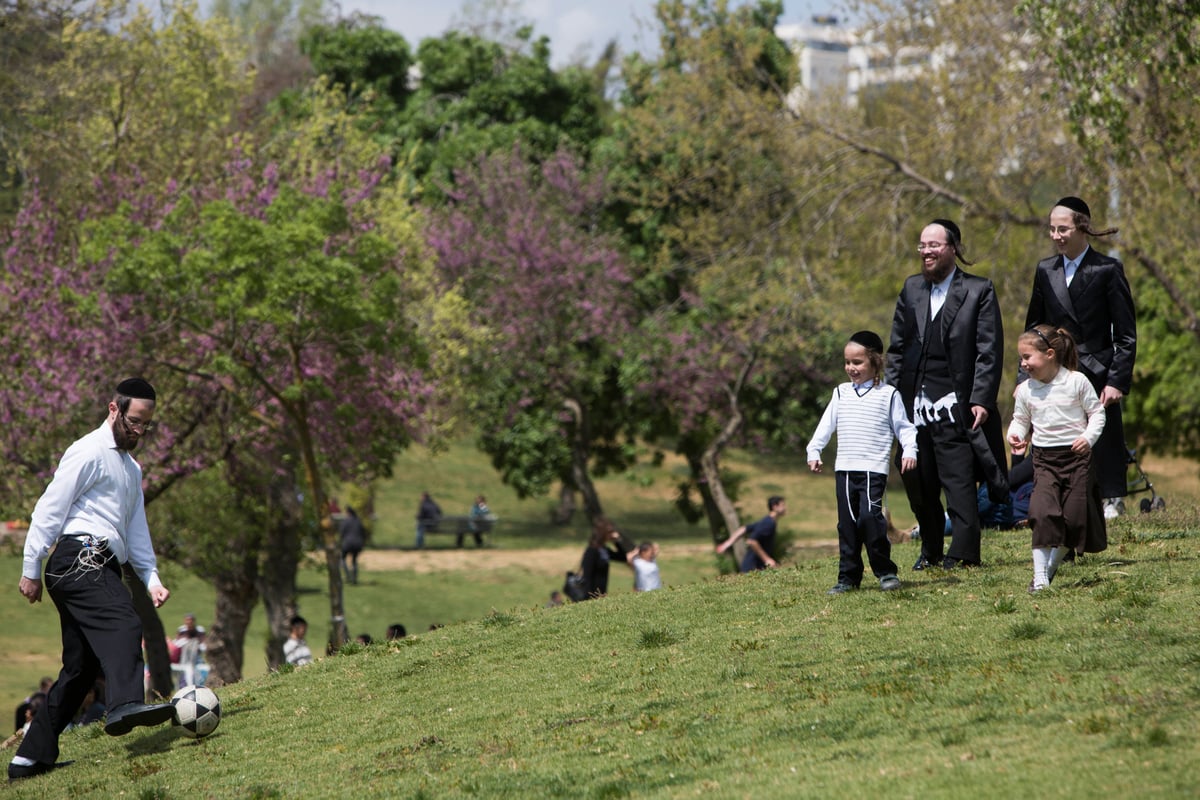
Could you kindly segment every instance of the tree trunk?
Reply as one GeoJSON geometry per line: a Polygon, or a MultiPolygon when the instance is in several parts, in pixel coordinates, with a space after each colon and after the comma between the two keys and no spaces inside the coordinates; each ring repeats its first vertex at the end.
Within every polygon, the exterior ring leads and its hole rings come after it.
{"type": "Polygon", "coordinates": [[[215,577],[214,584],[216,590],[215,609],[215,619],[206,636],[206,658],[210,669],[208,685],[219,686],[240,681],[243,675],[245,636],[258,595],[255,584],[258,574],[256,558],[250,557],[243,560],[241,571],[224,573],[215,577]]]}
{"type": "Polygon", "coordinates": [[[342,579],[342,557],[338,532],[329,513],[319,466],[305,408],[301,407],[297,413],[299,441],[303,459],[306,482],[309,489],[313,510],[317,517],[326,563],[330,608],[329,651],[335,653],[349,638],[344,606],[344,587],[342,579]]]}
{"type": "Polygon", "coordinates": [[[298,513],[289,513],[294,502],[283,506],[269,524],[263,549],[264,557],[257,583],[257,589],[266,613],[269,632],[266,651],[268,669],[275,671],[284,663],[283,646],[290,633],[290,619],[297,614],[295,587],[301,549],[298,513]]]}
{"type": "Polygon", "coordinates": [[[168,698],[173,694],[174,684],[164,627],[146,587],[127,562],[122,567],[123,576],[131,592],[134,606],[142,625],[146,660],[150,676],[150,684],[146,693],[152,698],[168,698]]]}
{"type": "MultiPolygon", "coordinates": [[[[723,528],[730,534],[741,526],[736,509],[724,487],[720,474],[719,459],[720,453],[741,428],[744,418],[740,408],[739,395],[756,362],[755,354],[750,354],[733,386],[728,388],[730,415],[720,432],[708,444],[698,456],[689,456],[688,461],[701,489],[706,514],[715,538],[723,528]]],[[[741,563],[746,549],[745,538],[741,537],[732,548],[737,565],[741,563]]]]}
{"type": "Polygon", "coordinates": [[[575,489],[566,481],[562,481],[559,496],[559,502],[555,510],[552,514],[551,518],[554,525],[564,526],[570,523],[576,509],[575,489]]]}
{"type": "MultiPolygon", "coordinates": [[[[714,543],[719,543],[741,526],[737,511],[724,487],[718,462],[719,453],[715,441],[697,458],[689,458],[689,463],[697,480],[704,503],[704,507],[714,539],[714,543]]],[[[736,564],[741,564],[746,550],[745,536],[735,542],[732,548],[732,553],[736,564]]]]}
{"type": "Polygon", "coordinates": [[[580,404],[572,399],[564,400],[564,405],[572,415],[574,420],[569,429],[569,436],[571,451],[571,480],[582,496],[584,509],[590,523],[603,515],[603,509],[595,486],[591,478],[588,466],[590,458],[590,433],[587,418],[580,404]]]}

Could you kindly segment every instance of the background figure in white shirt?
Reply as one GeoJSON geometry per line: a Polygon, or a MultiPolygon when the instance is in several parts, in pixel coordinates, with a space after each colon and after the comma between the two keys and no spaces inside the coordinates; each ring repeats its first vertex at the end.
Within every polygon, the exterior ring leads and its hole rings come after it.
{"type": "Polygon", "coordinates": [[[173,718],[173,706],[144,704],[142,626],[121,576],[121,564],[128,561],[146,586],[155,607],[161,607],[170,594],[160,581],[145,515],[141,469],[130,453],[152,428],[157,396],[152,386],[141,378],[122,380],[108,406],[108,416],[98,428],[74,443],[65,451],[52,480],[35,507],[25,545],[19,592],[32,603],[42,600],[43,564],[46,589],[59,612],[62,637],[62,669],[8,769],[10,781],[46,773],[56,766],[60,734],[67,728],[101,671],[106,679],[106,733],[121,736],[137,726],[162,724],[173,718]]]}
{"type": "Polygon", "coordinates": [[[184,623],[178,627],[176,637],[171,643],[171,650],[178,653],[178,657],[171,670],[177,675],[177,684],[180,689],[186,686],[204,686],[208,672],[205,660],[206,647],[204,627],[197,624],[195,615],[189,613],[184,616],[184,623]]]}
{"type": "Polygon", "coordinates": [[[1078,358],[1075,342],[1067,330],[1040,324],[1022,334],[1018,340],[1021,368],[1030,378],[1017,387],[1013,420],[1007,437],[1014,454],[1024,454],[1032,440],[1034,485],[1029,511],[1032,539],[1034,575],[1029,591],[1039,591],[1048,587],[1069,549],[1084,552],[1088,538],[1088,502],[1090,493],[1094,502],[1100,498],[1091,453],[1104,428],[1107,413],[1089,379],[1077,370],[1078,358]]]}
{"type": "Polygon", "coordinates": [[[297,615],[290,620],[290,637],[285,641],[283,649],[286,663],[295,666],[301,666],[309,664],[313,661],[313,655],[305,640],[308,624],[304,618],[297,615]]]}
{"type": "Polygon", "coordinates": [[[888,591],[900,588],[897,566],[891,558],[883,505],[893,438],[901,442],[901,471],[906,472],[915,467],[917,456],[917,430],[909,420],[897,389],[880,381],[884,363],[882,338],[870,331],[859,331],[851,336],[844,349],[844,367],[850,381],[837,387],[807,448],[809,469],[817,473],[822,471],[821,452],[836,430],[838,443],[835,471],[838,512],[838,531],[840,558],[838,579],[830,594],[839,594],[859,587],[865,570],[861,552],[865,548],[873,573],[880,581],[880,588],[888,591]]]}
{"type": "Polygon", "coordinates": [[[659,567],[656,561],[659,550],[658,544],[646,540],[640,544],[637,549],[629,552],[627,556],[635,574],[634,590],[640,592],[660,589],[662,585],[659,567]]]}

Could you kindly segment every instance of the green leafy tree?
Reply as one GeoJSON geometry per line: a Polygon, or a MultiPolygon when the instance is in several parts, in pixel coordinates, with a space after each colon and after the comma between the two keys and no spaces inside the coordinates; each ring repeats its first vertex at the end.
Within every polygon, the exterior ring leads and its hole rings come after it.
{"type": "Polygon", "coordinates": [[[472,169],[459,171],[447,206],[434,213],[428,239],[438,256],[439,273],[471,306],[470,319],[478,331],[459,368],[468,375],[470,417],[479,427],[481,444],[505,480],[523,496],[544,494],[555,479],[581,494],[590,520],[604,513],[591,474],[625,466],[630,456],[622,434],[629,432],[625,399],[616,381],[621,343],[630,332],[635,312],[628,290],[631,278],[616,239],[597,226],[605,195],[604,177],[586,174],[577,158],[562,150],[540,163],[529,164],[517,150],[484,158],[472,169]]]}
{"type": "MultiPolygon", "coordinates": [[[[414,173],[428,190],[452,185],[455,170],[471,166],[481,154],[507,153],[518,143],[529,158],[548,156],[562,146],[587,158],[594,143],[604,131],[608,105],[590,73],[579,66],[556,71],[550,65],[550,42],[544,37],[528,42],[528,51],[514,51],[494,42],[453,31],[441,37],[422,40],[415,54],[420,76],[417,85],[389,127],[398,143],[412,151],[411,164],[414,173]]],[[[427,193],[431,202],[437,199],[441,191],[427,193]]]]}
{"type": "Polygon", "coordinates": [[[352,119],[337,111],[339,101],[318,89],[309,125],[233,161],[219,183],[187,190],[174,186],[134,193],[136,200],[86,226],[85,253],[106,271],[111,290],[134,298],[159,331],[185,344],[172,368],[235,389],[245,415],[260,422],[280,453],[289,453],[303,482],[307,512],[317,523],[329,573],[333,646],[346,641],[338,539],[326,509],[325,475],[360,468],[386,475],[395,453],[407,444],[428,395],[420,376],[421,351],[407,307],[412,300],[405,262],[394,243],[379,233],[380,194],[391,164],[358,137],[352,119]]]}
{"type": "Polygon", "coordinates": [[[660,2],[656,8],[661,54],[654,62],[635,56],[625,61],[623,109],[602,152],[613,165],[617,215],[640,267],[638,289],[645,311],[635,354],[625,362],[622,381],[643,403],[644,436],[671,441],[690,463],[691,480],[682,493],[699,492],[714,538],[739,525],[732,480],[719,465],[722,450],[740,443],[793,444],[818,407],[805,399],[822,348],[805,302],[809,294],[792,263],[800,257],[799,211],[804,207],[803,162],[797,162],[794,138],[781,120],[783,107],[777,88],[790,86],[796,72],[791,53],[774,31],[782,6],[767,1],[735,8],[724,2],[660,2]]]}
{"type": "Polygon", "coordinates": [[[28,183],[35,181],[65,209],[78,209],[92,200],[98,176],[136,171],[154,182],[169,176],[184,182],[226,160],[228,136],[241,100],[251,85],[242,54],[223,21],[201,19],[193,2],[165,4],[160,13],[124,0],[99,0],[77,16],[64,10],[43,25],[43,45],[50,56],[30,64],[8,113],[19,122],[11,142],[14,164],[28,183]]]}
{"type": "Polygon", "coordinates": [[[1146,445],[1200,457],[1200,383],[1190,366],[1200,355],[1200,265],[1195,257],[1200,238],[1191,222],[1200,206],[1200,173],[1197,169],[1200,125],[1200,4],[1192,0],[1153,2],[1138,0],[1076,6],[1053,0],[1046,3],[1021,2],[1021,12],[1040,41],[1056,45],[1045,50],[1056,80],[1045,95],[1064,109],[1076,142],[1081,147],[1098,195],[1110,199],[1103,220],[1121,227],[1120,249],[1130,269],[1138,311],[1139,349],[1133,392],[1127,399],[1135,428],[1146,445]]]}

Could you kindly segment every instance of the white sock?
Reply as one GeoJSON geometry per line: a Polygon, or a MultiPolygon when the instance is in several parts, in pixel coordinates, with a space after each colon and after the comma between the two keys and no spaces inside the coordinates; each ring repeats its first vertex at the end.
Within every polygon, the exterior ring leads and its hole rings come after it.
{"type": "Polygon", "coordinates": [[[1051,548],[1049,563],[1047,570],[1047,575],[1048,581],[1052,581],[1059,567],[1065,558],[1069,548],[1062,546],[1051,548]]]}
{"type": "Polygon", "coordinates": [[[27,767],[32,766],[37,762],[25,757],[23,757],[19,756],[14,756],[11,763],[18,766],[25,766],[27,767]]]}
{"type": "Polygon", "coordinates": [[[1034,580],[1034,589],[1040,589],[1044,588],[1049,585],[1048,568],[1051,556],[1051,548],[1033,548],[1032,552],[1033,558],[1034,580]]]}

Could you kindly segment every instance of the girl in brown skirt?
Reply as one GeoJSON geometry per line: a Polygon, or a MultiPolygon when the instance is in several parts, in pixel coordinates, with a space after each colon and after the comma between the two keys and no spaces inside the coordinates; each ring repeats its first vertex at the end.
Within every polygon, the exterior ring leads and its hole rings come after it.
{"type": "Polygon", "coordinates": [[[1066,330],[1043,324],[1024,332],[1017,341],[1021,367],[1031,378],[1017,387],[1013,420],[1007,438],[1014,454],[1022,455],[1032,442],[1034,485],[1029,512],[1032,540],[1034,576],[1029,591],[1047,589],[1060,563],[1070,549],[1083,549],[1087,530],[1091,452],[1105,425],[1105,411],[1088,379],[1078,370],[1078,355],[1074,340],[1066,330]]]}

